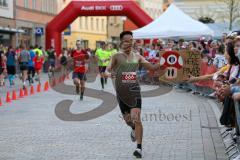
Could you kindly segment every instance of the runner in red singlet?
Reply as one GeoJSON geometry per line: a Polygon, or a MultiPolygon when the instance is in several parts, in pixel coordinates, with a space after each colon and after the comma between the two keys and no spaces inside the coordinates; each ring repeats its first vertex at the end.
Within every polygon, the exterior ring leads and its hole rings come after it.
{"type": "Polygon", "coordinates": [[[85,87],[85,81],[87,80],[86,73],[87,72],[86,63],[88,62],[89,58],[89,56],[86,51],[83,50],[81,41],[79,40],[77,40],[76,45],[77,49],[73,51],[72,55],[74,68],[72,76],[73,81],[76,87],[76,93],[79,94],[80,92],[80,87],[81,89],[80,100],[83,100],[83,98],[85,87]]]}

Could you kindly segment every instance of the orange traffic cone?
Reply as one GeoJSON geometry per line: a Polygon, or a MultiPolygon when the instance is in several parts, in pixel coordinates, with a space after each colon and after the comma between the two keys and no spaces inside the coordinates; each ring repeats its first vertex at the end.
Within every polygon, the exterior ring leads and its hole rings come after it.
{"type": "Polygon", "coordinates": [[[48,82],[49,81],[45,82],[44,89],[44,91],[48,91],[49,87],[49,83],[48,82]]]}
{"type": "Polygon", "coordinates": [[[20,88],[19,94],[19,98],[23,98],[24,97],[24,93],[22,88],[20,88]]]}
{"type": "Polygon", "coordinates": [[[12,100],[17,100],[17,97],[16,92],[17,91],[13,90],[12,95],[12,100]]]}
{"type": "Polygon", "coordinates": [[[26,87],[24,90],[24,96],[28,96],[28,89],[26,87]]]}
{"type": "Polygon", "coordinates": [[[10,103],[11,102],[10,93],[11,92],[7,92],[6,99],[6,103],[10,103]]]}
{"type": "Polygon", "coordinates": [[[2,104],[2,100],[0,96],[0,106],[4,105],[2,104]]]}
{"type": "Polygon", "coordinates": [[[41,92],[41,84],[38,84],[37,87],[37,92],[41,92]]]}
{"type": "Polygon", "coordinates": [[[34,93],[34,86],[31,86],[30,91],[30,95],[33,95],[34,93]]]}

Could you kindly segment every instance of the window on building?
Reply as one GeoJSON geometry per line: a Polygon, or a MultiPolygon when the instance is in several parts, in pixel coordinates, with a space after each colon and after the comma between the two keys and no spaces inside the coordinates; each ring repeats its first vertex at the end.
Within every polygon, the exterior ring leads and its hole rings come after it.
{"type": "Polygon", "coordinates": [[[47,1],[47,7],[46,5],[47,9],[47,12],[50,13],[51,13],[52,4],[51,6],[52,2],[52,0],[49,1],[47,1]]]}
{"type": "Polygon", "coordinates": [[[114,24],[117,24],[117,17],[115,15],[114,20],[114,24]]]}
{"type": "Polygon", "coordinates": [[[88,30],[88,19],[90,18],[86,17],[85,18],[85,29],[88,30]]]}
{"type": "Polygon", "coordinates": [[[91,21],[91,30],[94,30],[94,18],[92,16],[91,21]]]}
{"type": "Polygon", "coordinates": [[[102,26],[102,31],[105,31],[105,23],[104,25],[105,21],[103,18],[101,24],[102,26]]]}
{"type": "Polygon", "coordinates": [[[89,41],[87,40],[82,40],[82,44],[84,49],[87,49],[88,47],[89,41]]]}
{"type": "Polygon", "coordinates": [[[55,7],[54,6],[55,2],[56,1],[52,0],[51,11],[52,14],[54,14],[54,9],[55,7]]]}
{"type": "Polygon", "coordinates": [[[51,5],[52,9],[52,13],[55,14],[56,13],[55,10],[57,8],[56,5],[57,4],[56,0],[53,0],[52,3],[52,7],[51,5]]]}
{"type": "Polygon", "coordinates": [[[55,1],[53,0],[51,0],[49,6],[50,10],[49,8],[49,13],[54,14],[54,7],[55,9],[54,5],[55,1]]]}
{"type": "Polygon", "coordinates": [[[22,35],[29,36],[31,36],[32,32],[32,28],[21,27],[23,28],[20,29],[24,30],[24,34],[23,32],[22,35]]]}
{"type": "Polygon", "coordinates": [[[50,0],[42,0],[42,11],[45,12],[50,13],[50,6],[51,8],[50,3],[52,2],[49,2],[53,0],[48,1],[50,0]]]}
{"type": "Polygon", "coordinates": [[[99,31],[99,19],[97,17],[96,22],[96,30],[99,31]]]}
{"type": "Polygon", "coordinates": [[[24,0],[24,7],[26,8],[30,7],[28,6],[29,4],[29,0],[24,0]]]}
{"type": "Polygon", "coordinates": [[[36,9],[36,0],[32,0],[32,9],[36,9]]]}
{"type": "Polygon", "coordinates": [[[42,0],[42,5],[41,3],[42,7],[42,11],[46,11],[46,0],[42,0]]]}
{"type": "Polygon", "coordinates": [[[0,0],[0,6],[3,7],[8,7],[8,1],[10,0],[0,0]]]}
{"type": "Polygon", "coordinates": [[[79,17],[79,29],[83,29],[83,23],[84,19],[83,18],[85,17],[79,17]]]}

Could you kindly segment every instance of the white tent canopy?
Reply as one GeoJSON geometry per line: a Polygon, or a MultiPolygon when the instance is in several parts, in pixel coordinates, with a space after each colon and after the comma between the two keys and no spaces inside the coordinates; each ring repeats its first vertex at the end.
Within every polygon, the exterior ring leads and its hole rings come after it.
{"type": "Polygon", "coordinates": [[[203,36],[213,36],[213,31],[206,25],[196,20],[195,20],[186,14],[178,8],[173,4],[159,17],[159,18],[142,28],[138,29],[134,31],[133,32],[134,39],[143,39],[164,38],[180,38],[178,37],[185,38],[191,38],[203,36]]]}

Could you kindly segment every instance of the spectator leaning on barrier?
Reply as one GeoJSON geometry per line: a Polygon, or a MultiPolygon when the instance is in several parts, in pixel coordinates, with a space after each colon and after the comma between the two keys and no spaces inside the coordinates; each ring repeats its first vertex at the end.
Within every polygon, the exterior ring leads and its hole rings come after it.
{"type": "Polygon", "coordinates": [[[230,89],[232,85],[236,84],[236,83],[240,76],[239,75],[240,72],[239,67],[239,60],[237,56],[235,55],[234,44],[236,45],[238,43],[230,42],[229,42],[226,47],[225,53],[225,57],[229,64],[225,66],[220,69],[220,70],[213,74],[201,76],[199,77],[193,77],[191,76],[188,81],[189,82],[193,82],[207,80],[214,79],[216,83],[215,82],[216,95],[219,100],[224,103],[223,104],[225,109],[220,119],[221,124],[229,126],[234,126],[235,124],[234,111],[234,103],[230,96],[231,91],[230,89]]]}
{"type": "MultiPolygon", "coordinates": [[[[224,87],[221,91],[221,94],[223,94],[223,96],[228,96],[232,95],[235,100],[240,100],[240,79],[239,81],[240,76],[236,77],[236,83],[229,86],[224,87]]],[[[237,37],[235,40],[234,50],[236,57],[237,55],[239,59],[240,47],[240,37],[237,37]]],[[[240,71],[238,70],[239,71],[235,71],[235,76],[237,73],[238,75],[240,71]]]]}
{"type": "Polygon", "coordinates": [[[223,74],[227,71],[228,71],[231,66],[235,66],[239,64],[239,60],[238,59],[235,55],[233,47],[233,44],[231,43],[230,42],[226,48],[225,54],[225,58],[227,59],[228,64],[223,67],[215,73],[207,75],[200,76],[198,77],[194,77],[190,75],[190,79],[189,77],[188,82],[190,83],[202,81],[214,79],[217,79],[213,77],[216,77],[218,75],[223,74]]]}

